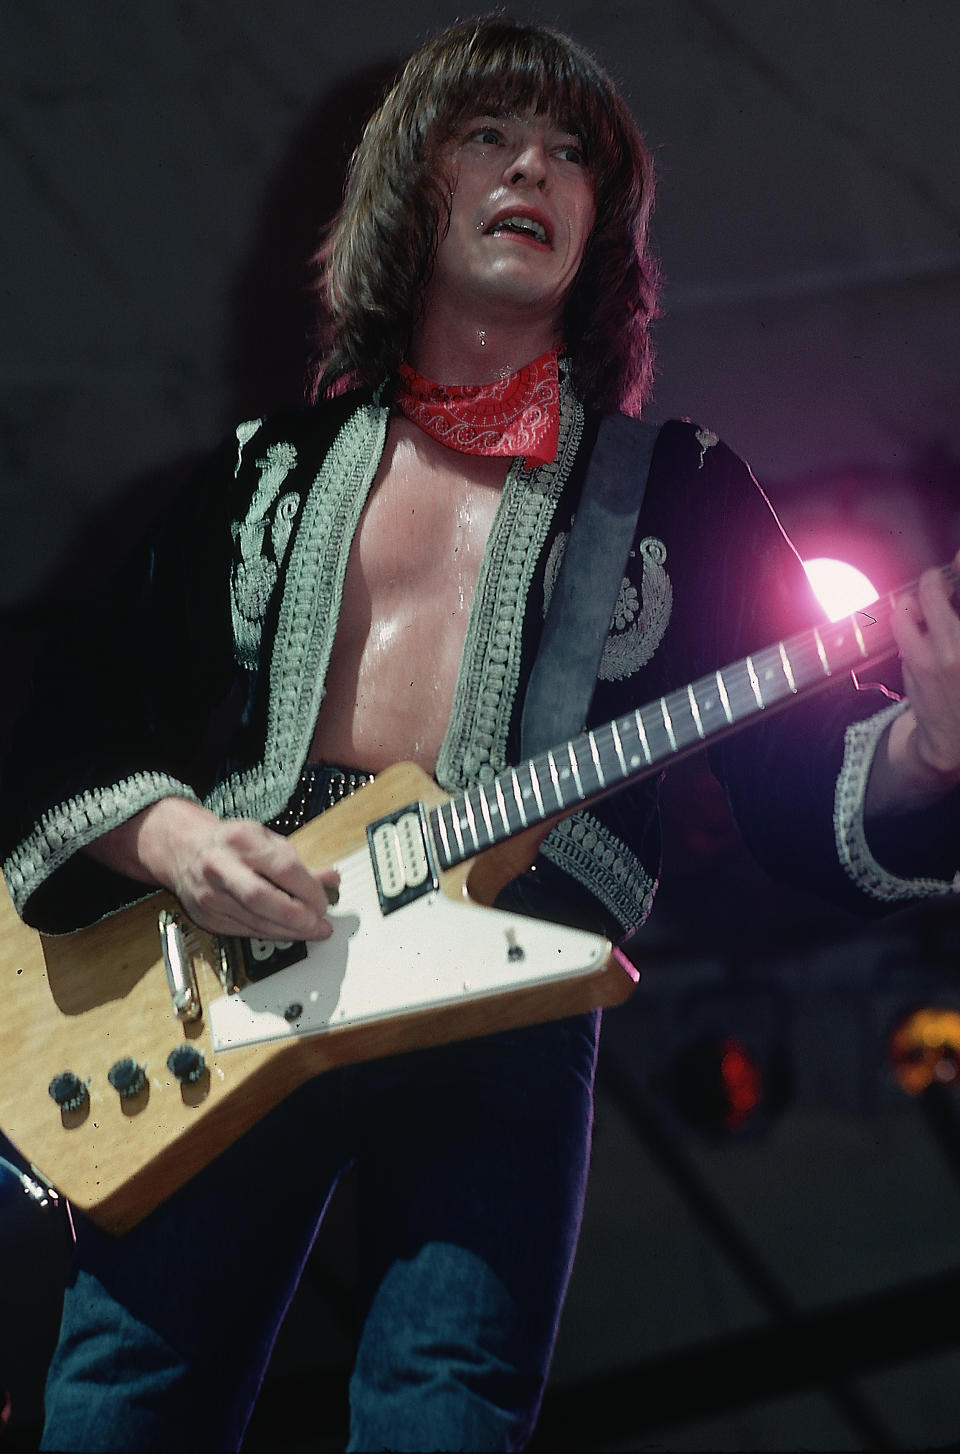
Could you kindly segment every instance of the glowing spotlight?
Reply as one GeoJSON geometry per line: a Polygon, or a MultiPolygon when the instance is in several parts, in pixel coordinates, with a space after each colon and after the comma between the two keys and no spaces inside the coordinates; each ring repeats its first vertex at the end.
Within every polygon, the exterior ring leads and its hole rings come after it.
{"type": "Polygon", "coordinates": [[[877,600],[878,593],[871,581],[859,570],[846,562],[829,558],[817,558],[804,562],[804,568],[817,599],[831,621],[839,621],[877,600]]]}

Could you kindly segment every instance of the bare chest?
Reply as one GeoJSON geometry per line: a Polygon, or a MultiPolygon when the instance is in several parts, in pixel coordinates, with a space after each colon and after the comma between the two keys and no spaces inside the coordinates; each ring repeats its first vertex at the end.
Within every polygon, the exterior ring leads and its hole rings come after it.
{"type": "Polygon", "coordinates": [[[392,424],[384,456],[350,551],[338,628],[311,754],[314,758],[377,771],[397,760],[413,760],[432,773],[448,722],[468,622],[488,538],[507,469],[507,461],[463,457],[430,442],[403,420],[392,424]]]}

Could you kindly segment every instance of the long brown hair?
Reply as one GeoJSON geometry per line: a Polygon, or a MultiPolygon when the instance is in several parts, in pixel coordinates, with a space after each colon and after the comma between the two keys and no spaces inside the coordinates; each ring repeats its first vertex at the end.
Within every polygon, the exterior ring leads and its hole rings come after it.
{"type": "Polygon", "coordinates": [[[649,248],[648,227],[654,188],[652,159],[612,80],[583,48],[560,33],[496,16],[452,26],[415,52],[367,125],[351,164],[342,206],[319,253],[319,362],[315,377],[315,398],[352,382],[374,386],[392,373],[403,357],[430,276],[439,239],[449,220],[449,205],[437,163],[439,150],[463,118],[489,107],[545,112],[581,137],[595,190],[596,222],[565,313],[565,342],[577,391],[586,403],[601,409],[637,413],[651,383],[652,369],[650,326],[657,312],[658,268],[649,248]]]}

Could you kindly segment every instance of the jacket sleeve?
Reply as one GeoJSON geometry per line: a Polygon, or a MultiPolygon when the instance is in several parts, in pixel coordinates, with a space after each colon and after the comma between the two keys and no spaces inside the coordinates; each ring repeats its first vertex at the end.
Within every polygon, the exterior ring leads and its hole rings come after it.
{"type": "Polygon", "coordinates": [[[39,656],[32,695],[9,744],[0,785],[0,850],[5,878],[15,908],[26,921],[50,933],[72,930],[143,895],[145,887],[105,868],[79,850],[160,798],[173,795],[196,799],[202,791],[204,739],[218,702],[230,697],[232,670],[230,603],[223,586],[230,549],[230,506],[223,496],[233,481],[229,447],[219,452],[119,568],[86,599],[61,612],[39,656]]]}
{"type": "MultiPolygon", "coordinates": [[[[864,810],[867,782],[877,746],[889,723],[907,704],[880,687],[862,686],[849,674],[845,680],[758,721],[757,725],[723,740],[710,754],[711,767],[725,788],[737,826],[751,852],[774,878],[818,893],[857,912],[874,913],[950,892],[960,868],[960,793],[953,793],[930,811],[865,823],[864,810]]],[[[802,564],[745,464],[720,444],[715,457],[727,517],[737,539],[712,587],[717,606],[713,655],[718,665],[826,621],[811,592],[802,564]]],[[[867,668],[866,677],[873,679],[883,671],[867,668]]]]}
{"type": "MultiPolygon", "coordinates": [[[[660,428],[636,534],[604,653],[588,721],[594,727],[650,706],[676,692],[684,710],[686,684],[708,679],[737,661],[824,622],[800,561],[750,470],[713,432],[676,419],[660,428]]],[[[713,739],[707,755],[747,848],[773,878],[827,899],[855,913],[877,913],[951,891],[960,865],[958,793],[930,812],[864,825],[863,808],[872,756],[890,718],[904,706],[882,688],[861,688],[848,673],[809,697],[799,696],[782,711],[761,710],[752,724],[713,739]]],[[[650,908],[661,866],[657,776],[642,775],[627,787],[557,825],[541,846],[542,876],[559,894],[585,891],[610,932],[630,933],[642,924],[650,908]]],[[[564,513],[558,529],[568,531],[570,515],[564,513]]],[[[551,558],[560,552],[562,538],[551,547],[551,558]]]]}

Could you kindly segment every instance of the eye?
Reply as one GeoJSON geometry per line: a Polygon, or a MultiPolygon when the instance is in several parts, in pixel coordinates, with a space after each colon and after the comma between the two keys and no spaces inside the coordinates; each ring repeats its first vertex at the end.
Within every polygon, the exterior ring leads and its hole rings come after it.
{"type": "Polygon", "coordinates": [[[470,134],[468,139],[479,143],[482,145],[498,145],[502,139],[501,133],[494,127],[487,125],[475,129],[470,134]]]}
{"type": "Polygon", "coordinates": [[[569,143],[558,148],[558,154],[562,160],[567,161],[575,165],[582,167],[586,165],[586,159],[582,148],[579,143],[569,143]]]}

